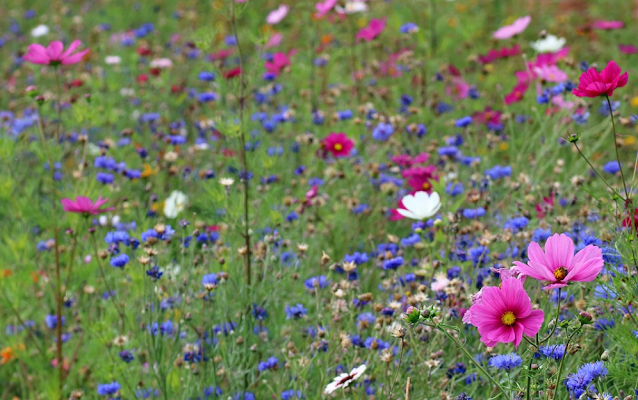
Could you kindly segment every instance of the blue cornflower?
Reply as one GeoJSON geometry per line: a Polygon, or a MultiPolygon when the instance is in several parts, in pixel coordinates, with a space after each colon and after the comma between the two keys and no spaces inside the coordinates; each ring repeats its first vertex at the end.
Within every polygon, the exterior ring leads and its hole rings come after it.
{"type": "Polygon", "coordinates": [[[372,313],[366,312],[367,313],[362,313],[357,316],[357,320],[359,327],[373,325],[376,320],[376,318],[372,313]]]}
{"type": "Polygon", "coordinates": [[[147,276],[151,277],[151,279],[155,281],[160,279],[163,274],[163,273],[158,266],[154,266],[147,270],[146,272],[147,276]]]}
{"type": "Polygon", "coordinates": [[[396,269],[404,264],[404,259],[400,256],[398,257],[392,258],[384,261],[383,264],[383,269],[386,270],[396,270],[396,269]]]}
{"type": "Polygon", "coordinates": [[[368,262],[369,260],[367,253],[364,253],[356,252],[352,254],[348,254],[344,256],[344,261],[347,262],[353,262],[358,265],[368,262]]]}
{"type": "Polygon", "coordinates": [[[460,128],[469,126],[473,121],[472,117],[470,116],[466,116],[456,120],[455,125],[455,126],[460,128]]]}
{"type": "Polygon", "coordinates": [[[415,23],[409,22],[400,27],[400,33],[405,34],[417,32],[419,28],[418,27],[415,23]]]}
{"type": "Polygon", "coordinates": [[[125,363],[129,363],[133,361],[134,359],[134,357],[132,353],[128,350],[122,350],[121,352],[120,350],[119,356],[125,363]]]}
{"type": "Polygon", "coordinates": [[[455,183],[451,182],[446,183],[446,188],[445,190],[447,194],[454,196],[456,196],[463,193],[464,189],[464,185],[463,184],[459,182],[455,183]]]}
{"type": "Polygon", "coordinates": [[[111,174],[102,172],[98,172],[96,175],[96,180],[101,183],[104,184],[109,184],[114,182],[114,176],[111,174]]]}
{"type": "Polygon", "coordinates": [[[208,81],[206,82],[214,81],[215,79],[215,74],[211,72],[205,71],[203,71],[198,74],[198,79],[202,81],[208,81]]]}
{"type": "MultiPolygon", "coordinates": [[[[47,315],[45,318],[45,323],[49,329],[55,329],[57,326],[57,316],[55,315],[47,315]]],[[[62,316],[61,319],[61,324],[64,325],[66,320],[64,316],[62,316]]]]}
{"type": "Polygon", "coordinates": [[[296,398],[297,399],[305,399],[305,398],[304,394],[300,391],[298,390],[296,391],[292,389],[288,389],[290,390],[283,391],[281,394],[281,400],[291,400],[296,398]]]}
{"type": "Polygon", "coordinates": [[[579,368],[579,370],[574,374],[569,375],[564,382],[568,390],[573,393],[575,398],[579,398],[587,390],[591,388],[593,381],[600,377],[609,374],[602,361],[598,361],[591,363],[585,364],[579,368]]]}
{"type": "Polygon", "coordinates": [[[509,229],[516,233],[521,231],[525,229],[528,225],[529,223],[529,219],[523,216],[519,216],[521,217],[515,217],[505,222],[504,227],[505,229],[509,229]]]}
{"type": "Polygon", "coordinates": [[[318,276],[312,277],[306,280],[305,279],[304,285],[308,290],[313,291],[318,288],[322,289],[326,287],[330,284],[330,280],[328,280],[326,276],[322,275],[318,276]]]}
{"type": "Polygon", "coordinates": [[[489,366],[502,370],[510,371],[517,367],[520,367],[522,363],[522,358],[515,353],[508,353],[510,354],[497,355],[489,359],[489,366]]]}
{"type": "Polygon", "coordinates": [[[565,345],[561,344],[560,345],[556,345],[540,346],[538,352],[534,355],[536,358],[540,358],[542,356],[546,358],[553,358],[554,360],[558,360],[562,358],[565,352],[565,345]]]}
{"type": "Polygon", "coordinates": [[[207,274],[203,276],[202,281],[203,286],[208,290],[210,290],[214,288],[218,285],[217,274],[213,273],[209,274],[207,274]]]}
{"type": "Polygon", "coordinates": [[[473,219],[478,218],[484,216],[486,212],[484,208],[483,207],[479,207],[475,209],[464,209],[462,213],[463,213],[463,217],[467,219],[473,219]]]}
{"type": "Polygon", "coordinates": [[[98,395],[105,396],[115,395],[120,389],[121,388],[120,384],[116,381],[113,382],[104,384],[102,384],[98,385],[97,392],[98,395]]]}
{"type": "Polygon", "coordinates": [[[489,177],[493,180],[500,179],[498,178],[510,177],[512,172],[512,170],[511,166],[503,166],[497,165],[487,170],[483,173],[489,177]]]}
{"type": "Polygon", "coordinates": [[[402,238],[400,242],[403,247],[411,246],[419,242],[421,238],[419,234],[414,233],[409,236],[405,238],[402,238]]]}
{"type": "Polygon", "coordinates": [[[129,261],[130,260],[129,256],[123,253],[115,256],[111,258],[110,263],[111,266],[119,268],[123,268],[129,261]]]}
{"type": "Polygon", "coordinates": [[[305,315],[307,315],[307,310],[302,304],[298,303],[294,306],[285,306],[286,319],[297,319],[301,318],[305,315]]]}
{"type": "Polygon", "coordinates": [[[603,171],[610,174],[615,174],[619,172],[622,166],[620,163],[620,166],[617,160],[613,160],[606,163],[603,167],[603,171]]]}
{"type": "Polygon", "coordinates": [[[262,372],[268,370],[276,370],[278,367],[279,362],[277,358],[275,357],[271,357],[264,361],[260,362],[258,366],[258,371],[262,372]]]}
{"type": "Polygon", "coordinates": [[[391,124],[387,123],[380,122],[374,129],[372,135],[373,139],[380,141],[387,141],[391,136],[394,132],[394,129],[391,124]]]}
{"type": "Polygon", "coordinates": [[[236,393],[232,396],[232,400],[254,400],[256,399],[253,393],[249,392],[239,392],[241,393],[236,393]]]}

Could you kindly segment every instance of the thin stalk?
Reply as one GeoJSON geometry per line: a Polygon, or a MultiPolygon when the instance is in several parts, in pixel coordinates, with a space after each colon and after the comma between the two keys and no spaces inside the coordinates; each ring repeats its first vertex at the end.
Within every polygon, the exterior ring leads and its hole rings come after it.
{"type": "Polygon", "coordinates": [[[243,180],[244,188],[244,196],[243,200],[244,210],[244,232],[243,234],[245,242],[246,252],[244,256],[244,277],[246,284],[250,287],[252,274],[251,269],[251,247],[249,231],[249,197],[248,166],[246,151],[246,141],[244,129],[244,113],[245,103],[244,90],[246,85],[245,78],[245,72],[243,64],[243,56],[239,37],[237,33],[237,27],[234,6],[234,1],[230,1],[230,8],[232,32],[236,40],[236,46],[238,54],[240,73],[239,77],[240,81],[239,86],[239,106],[240,120],[239,135],[241,144],[240,153],[240,159],[245,176],[243,180]]]}
{"type": "Polygon", "coordinates": [[[578,146],[576,142],[572,142],[577,150],[581,156],[587,163],[590,167],[596,174],[606,185],[606,186],[614,192],[618,197],[623,198],[605,179],[596,169],[582,152],[580,148],[578,146]]]}
{"type": "Polygon", "coordinates": [[[559,288],[558,297],[557,309],[556,316],[554,320],[554,325],[550,334],[539,342],[539,345],[544,343],[550,339],[554,333],[558,324],[559,319],[560,315],[561,303],[561,292],[562,288],[559,288]]]}
{"type": "Polygon", "coordinates": [[[394,378],[391,386],[389,395],[388,400],[392,400],[394,393],[394,389],[398,376],[401,367],[405,344],[405,340],[403,337],[401,340],[401,349],[399,361],[399,364],[396,370],[394,378]]]}
{"type": "Polygon", "coordinates": [[[569,345],[573,337],[580,331],[580,327],[574,331],[569,337],[564,350],[559,367],[556,384],[556,390],[555,390],[552,398],[555,398],[560,382],[564,361],[566,357],[568,351],[569,345]]]}
{"type": "Polygon", "coordinates": [[[617,137],[614,117],[610,100],[609,96],[605,96],[608,104],[610,116],[612,121],[613,135],[614,146],[617,160],[621,175],[625,193],[625,200],[629,200],[629,195],[620,159],[619,155],[618,144],[616,138],[617,137]]]}
{"type": "Polygon", "coordinates": [[[489,373],[478,363],[461,342],[452,335],[451,335],[443,328],[438,325],[429,325],[434,327],[443,333],[447,337],[451,340],[455,342],[458,347],[481,372],[485,376],[494,384],[505,397],[507,399],[509,395],[507,391],[502,387],[500,383],[495,380],[490,373],[489,373]]]}

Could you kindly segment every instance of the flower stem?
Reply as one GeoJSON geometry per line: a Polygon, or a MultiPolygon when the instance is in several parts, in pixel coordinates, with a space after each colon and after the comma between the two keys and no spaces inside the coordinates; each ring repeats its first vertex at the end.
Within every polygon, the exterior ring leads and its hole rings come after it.
{"type": "Polygon", "coordinates": [[[609,96],[605,96],[608,104],[610,116],[612,121],[614,147],[615,149],[616,157],[620,171],[626,197],[624,198],[628,201],[629,197],[627,186],[624,175],[619,155],[618,144],[616,138],[617,136],[614,117],[611,104],[609,96]]]}
{"type": "Polygon", "coordinates": [[[554,325],[550,334],[539,342],[539,345],[544,343],[548,341],[553,335],[557,327],[560,315],[561,303],[561,294],[562,288],[559,288],[558,297],[557,309],[556,316],[554,321],[554,325]]]}
{"type": "Polygon", "coordinates": [[[440,331],[445,335],[451,340],[455,342],[458,347],[482,373],[494,384],[505,397],[507,399],[509,396],[508,392],[491,376],[474,358],[460,341],[452,335],[451,335],[443,328],[438,324],[433,326],[440,331]]]}
{"type": "Polygon", "coordinates": [[[578,146],[576,142],[572,142],[577,150],[581,156],[587,163],[590,167],[596,174],[606,185],[609,189],[611,189],[615,194],[621,198],[623,197],[605,180],[605,179],[596,169],[591,163],[587,157],[583,154],[581,150],[578,146]]]}
{"type": "Polygon", "coordinates": [[[556,384],[556,389],[552,398],[556,398],[556,392],[560,383],[562,372],[564,361],[566,357],[569,347],[571,341],[575,334],[579,332],[581,328],[580,327],[574,331],[569,337],[565,346],[565,349],[563,353],[559,367],[556,384]]]}
{"type": "Polygon", "coordinates": [[[401,367],[405,344],[405,340],[403,337],[401,340],[401,349],[399,361],[399,364],[396,370],[394,378],[392,384],[390,388],[390,392],[388,398],[388,400],[392,400],[394,392],[393,392],[398,376],[401,367]]]}

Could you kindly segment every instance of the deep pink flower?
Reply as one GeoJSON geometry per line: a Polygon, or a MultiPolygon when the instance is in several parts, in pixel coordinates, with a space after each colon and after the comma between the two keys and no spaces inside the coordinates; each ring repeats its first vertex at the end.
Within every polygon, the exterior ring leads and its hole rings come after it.
{"type": "Polygon", "coordinates": [[[573,94],[579,97],[589,97],[591,98],[603,95],[612,96],[615,89],[626,86],[628,79],[628,75],[626,72],[621,75],[622,71],[620,67],[611,59],[607,65],[600,73],[594,68],[590,68],[579,77],[579,86],[573,90],[573,94]]]}
{"type": "Polygon", "coordinates": [[[108,199],[102,199],[101,195],[94,203],[88,197],[79,196],[74,201],[68,198],[61,199],[61,202],[66,212],[78,213],[96,215],[113,210],[113,207],[103,209],[99,208],[108,201],[108,199]]]}
{"type": "Polygon", "coordinates": [[[549,290],[566,286],[571,282],[588,282],[594,280],[600,272],[604,263],[602,256],[602,251],[599,247],[592,245],[587,246],[574,255],[574,244],[571,238],[563,234],[555,234],[546,241],[544,253],[539,244],[535,242],[530,243],[528,247],[528,254],[529,260],[527,264],[518,261],[514,262],[519,271],[525,275],[535,279],[551,282],[542,289],[549,290]]]}
{"type": "Polygon", "coordinates": [[[432,189],[431,181],[437,181],[438,179],[434,174],[436,167],[432,165],[423,167],[423,166],[414,167],[403,171],[402,173],[403,177],[407,179],[410,186],[414,189],[418,191],[425,191],[428,193],[430,193],[432,189]]]}
{"type": "Polygon", "coordinates": [[[493,62],[498,59],[510,57],[515,56],[521,53],[521,49],[519,43],[509,48],[505,47],[500,49],[492,49],[485,55],[478,55],[478,61],[482,64],[488,64],[493,62]]]}
{"type": "Polygon", "coordinates": [[[536,310],[532,309],[531,301],[524,288],[521,280],[509,278],[503,280],[500,287],[482,287],[480,299],[475,301],[468,311],[471,324],[477,327],[483,343],[489,347],[493,347],[498,343],[513,343],[517,349],[524,335],[532,337],[538,333],[544,321],[544,314],[542,310],[536,310]]]}
{"type": "Polygon", "coordinates": [[[504,100],[507,105],[521,101],[524,95],[528,88],[528,84],[524,83],[520,83],[512,89],[512,92],[507,95],[506,96],[504,100]]]}
{"type": "Polygon", "coordinates": [[[496,39],[508,39],[524,31],[527,27],[531,21],[531,17],[526,15],[525,17],[519,18],[510,25],[507,25],[500,28],[495,32],[494,31],[493,37],[496,39]]]}
{"type": "Polygon", "coordinates": [[[607,30],[612,30],[619,29],[623,28],[625,24],[624,23],[623,21],[614,21],[600,20],[592,23],[591,26],[592,29],[607,30]]]}
{"type": "Polygon", "coordinates": [[[72,54],[81,44],[81,40],[74,40],[69,46],[67,50],[63,52],[64,48],[62,41],[52,41],[47,48],[39,44],[30,44],[28,51],[22,58],[23,60],[34,64],[49,65],[64,65],[75,64],[81,61],[84,56],[89,50],[87,49],[78,53],[72,54]]]}
{"type": "Polygon", "coordinates": [[[362,39],[369,42],[373,40],[381,34],[385,28],[386,24],[386,17],[380,19],[372,19],[367,27],[362,28],[356,35],[356,39],[362,39]]]}
{"type": "Polygon", "coordinates": [[[621,53],[626,54],[634,54],[638,53],[638,47],[637,47],[633,45],[623,45],[621,44],[618,46],[621,53]]]}
{"type": "Polygon", "coordinates": [[[339,0],[325,0],[325,1],[314,4],[317,11],[316,16],[318,18],[322,17],[328,13],[328,12],[334,8],[338,1],[339,0]]]}
{"type": "Polygon", "coordinates": [[[354,142],[345,135],[345,133],[336,133],[332,132],[324,139],[323,144],[325,150],[329,152],[336,158],[349,156],[351,151],[354,146],[354,142]]]}
{"type": "Polygon", "coordinates": [[[273,54],[272,61],[265,62],[265,67],[268,72],[273,74],[277,76],[287,67],[291,65],[291,62],[288,56],[285,53],[280,52],[273,54]]]}

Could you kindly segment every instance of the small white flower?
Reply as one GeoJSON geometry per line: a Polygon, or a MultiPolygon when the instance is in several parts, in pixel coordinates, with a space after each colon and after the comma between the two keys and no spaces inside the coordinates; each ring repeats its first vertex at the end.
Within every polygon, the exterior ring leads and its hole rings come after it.
{"type": "Polygon", "coordinates": [[[566,42],[566,39],[562,38],[558,38],[557,36],[549,34],[546,37],[535,42],[531,42],[530,45],[533,49],[540,53],[552,52],[556,52],[562,49],[566,42]]]}
{"type": "Polygon", "coordinates": [[[335,377],[333,381],[326,386],[324,393],[330,394],[340,388],[344,388],[348,386],[352,382],[362,376],[366,369],[366,365],[362,364],[361,366],[352,369],[350,373],[343,373],[336,377],[335,377]]]}
{"type": "Polygon", "coordinates": [[[161,58],[159,59],[155,59],[151,61],[150,66],[151,68],[155,68],[164,69],[171,68],[173,64],[171,59],[167,58],[161,58]]]}
{"type": "Polygon", "coordinates": [[[180,191],[173,191],[170,195],[166,200],[164,204],[164,215],[168,218],[174,218],[182,211],[183,211],[188,201],[188,199],[186,195],[180,191]]]}
{"type": "Polygon", "coordinates": [[[221,179],[220,177],[219,183],[223,186],[229,187],[229,186],[233,185],[234,181],[234,179],[229,177],[222,177],[221,179]]]}
{"type": "Polygon", "coordinates": [[[360,12],[364,12],[368,10],[368,9],[367,5],[363,2],[357,1],[350,1],[345,4],[345,7],[336,6],[335,9],[338,13],[343,14],[352,14],[360,12]]]}
{"type": "Polygon", "coordinates": [[[407,195],[403,197],[402,201],[404,209],[398,207],[397,212],[405,217],[417,220],[421,220],[429,218],[435,215],[441,207],[441,202],[439,194],[434,192],[428,196],[428,192],[420,191],[415,193],[415,195],[407,195]]]}
{"type": "Polygon", "coordinates": [[[121,63],[121,57],[116,55],[111,55],[113,56],[106,56],[105,59],[105,63],[108,65],[116,65],[121,63]]]}
{"type": "Polygon", "coordinates": [[[38,25],[37,27],[33,28],[31,32],[31,36],[35,38],[40,37],[47,35],[50,31],[49,27],[46,25],[38,25]]]}

